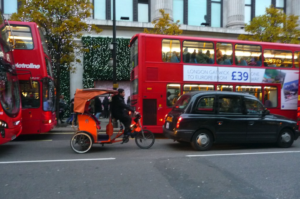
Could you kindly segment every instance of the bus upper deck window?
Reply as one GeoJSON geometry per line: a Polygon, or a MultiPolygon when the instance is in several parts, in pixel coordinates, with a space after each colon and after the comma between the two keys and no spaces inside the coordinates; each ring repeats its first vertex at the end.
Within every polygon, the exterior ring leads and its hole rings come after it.
{"type": "Polygon", "coordinates": [[[261,53],[262,55],[261,46],[257,45],[250,45],[236,44],[235,47],[235,63],[236,65],[245,66],[262,66],[262,60],[261,53]]]}
{"type": "Polygon", "coordinates": [[[196,41],[184,41],[183,44],[183,62],[188,63],[211,64],[214,64],[214,45],[212,42],[196,41]]]}
{"type": "Polygon", "coordinates": [[[233,44],[227,43],[217,43],[216,52],[216,56],[217,64],[224,65],[232,65],[233,62],[232,58],[233,58],[232,52],[233,54],[232,45],[233,44]]]}
{"type": "Polygon", "coordinates": [[[14,48],[17,49],[33,49],[33,43],[32,34],[30,28],[31,27],[25,26],[12,26],[12,28],[13,36],[10,31],[9,42],[12,44],[10,45],[14,45],[14,48]]]}
{"type": "Polygon", "coordinates": [[[292,53],[291,51],[277,50],[264,50],[264,66],[273,67],[292,67],[292,53]]]}
{"type": "Polygon", "coordinates": [[[180,42],[179,40],[175,40],[163,39],[162,42],[162,60],[165,62],[179,63],[181,59],[180,52],[181,47],[180,46],[180,42]]]}

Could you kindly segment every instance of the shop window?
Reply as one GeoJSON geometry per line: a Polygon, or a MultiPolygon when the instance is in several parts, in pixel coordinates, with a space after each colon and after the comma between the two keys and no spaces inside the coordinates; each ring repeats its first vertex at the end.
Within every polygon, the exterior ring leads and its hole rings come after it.
{"type": "Polygon", "coordinates": [[[217,85],[217,91],[233,91],[233,86],[231,85],[217,85]]]}
{"type": "Polygon", "coordinates": [[[167,99],[166,98],[167,103],[167,106],[172,107],[176,102],[181,93],[181,88],[180,84],[168,84],[167,87],[167,91],[166,95],[167,99]]]}
{"type": "Polygon", "coordinates": [[[255,45],[248,45],[236,44],[235,47],[235,63],[236,65],[245,66],[262,66],[262,60],[261,53],[262,55],[261,46],[255,45]]]}
{"type": "MultiPolygon", "coordinates": [[[[266,108],[268,108],[277,107],[278,103],[278,94],[277,87],[267,86],[265,86],[264,89],[264,104],[266,108]]],[[[286,97],[286,94],[285,95],[286,97]]]]}
{"type": "Polygon", "coordinates": [[[264,50],[264,66],[273,67],[292,67],[292,53],[291,51],[273,50],[264,50]]]}
{"type": "Polygon", "coordinates": [[[175,40],[163,39],[162,44],[162,60],[165,62],[169,62],[176,63],[180,62],[180,42],[179,40],[175,40]]]}
{"type": "Polygon", "coordinates": [[[236,86],[236,92],[242,92],[250,94],[255,96],[255,97],[261,101],[262,101],[262,87],[260,86],[236,86]]]}
{"type": "Polygon", "coordinates": [[[232,57],[232,44],[228,43],[217,43],[216,52],[216,59],[218,64],[223,65],[232,65],[233,62],[232,57]]]}
{"type": "Polygon", "coordinates": [[[207,91],[214,90],[214,85],[207,85],[191,84],[185,84],[183,87],[183,94],[188,93],[194,91],[207,91]]]}
{"type": "Polygon", "coordinates": [[[296,52],[294,54],[294,64],[296,68],[299,68],[300,64],[300,51],[296,52]]]}
{"type": "Polygon", "coordinates": [[[213,64],[214,62],[214,44],[211,42],[207,42],[189,41],[184,41],[183,44],[183,50],[184,48],[183,57],[183,61],[186,63],[192,63],[209,64],[213,64]]]}

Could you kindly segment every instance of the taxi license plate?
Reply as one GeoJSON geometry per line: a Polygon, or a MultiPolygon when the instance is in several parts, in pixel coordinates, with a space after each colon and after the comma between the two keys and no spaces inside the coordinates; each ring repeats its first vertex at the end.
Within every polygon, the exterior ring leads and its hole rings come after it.
{"type": "Polygon", "coordinates": [[[166,122],[166,128],[169,129],[169,124],[170,123],[166,122]]]}
{"type": "Polygon", "coordinates": [[[172,122],[172,119],[174,119],[170,116],[168,116],[166,120],[166,121],[171,122],[172,122]]]}

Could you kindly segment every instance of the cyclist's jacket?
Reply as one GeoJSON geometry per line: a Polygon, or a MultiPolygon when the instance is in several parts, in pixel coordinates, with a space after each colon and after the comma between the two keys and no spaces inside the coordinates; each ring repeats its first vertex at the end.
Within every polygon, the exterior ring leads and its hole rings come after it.
{"type": "Polygon", "coordinates": [[[111,108],[111,112],[113,117],[117,119],[118,119],[123,116],[127,115],[129,114],[124,111],[126,110],[134,112],[134,111],[130,106],[126,105],[124,101],[124,97],[123,97],[119,95],[116,95],[112,97],[111,108]]]}

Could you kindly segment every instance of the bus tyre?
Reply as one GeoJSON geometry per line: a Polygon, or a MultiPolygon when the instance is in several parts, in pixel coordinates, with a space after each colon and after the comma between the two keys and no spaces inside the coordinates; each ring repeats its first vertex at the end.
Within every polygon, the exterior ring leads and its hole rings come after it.
{"type": "Polygon", "coordinates": [[[148,149],[153,145],[155,141],[155,137],[153,133],[151,131],[147,130],[143,130],[144,133],[142,133],[142,131],[137,132],[137,134],[135,138],[135,141],[138,147],[140,147],[142,149],[148,149]]]}
{"type": "Polygon", "coordinates": [[[291,130],[289,129],[284,129],[279,133],[278,142],[277,140],[277,145],[281,148],[287,148],[291,147],[292,143],[293,145],[294,139],[293,134],[291,130]]]}
{"type": "Polygon", "coordinates": [[[195,133],[192,139],[192,140],[191,144],[194,150],[201,151],[209,150],[211,147],[213,143],[213,140],[212,135],[209,131],[205,130],[200,130],[195,133]]]}
{"type": "Polygon", "coordinates": [[[72,137],[71,142],[70,144],[72,149],[77,153],[82,154],[87,152],[91,149],[93,142],[91,137],[88,133],[84,132],[81,132],[77,133],[72,137]]]}

